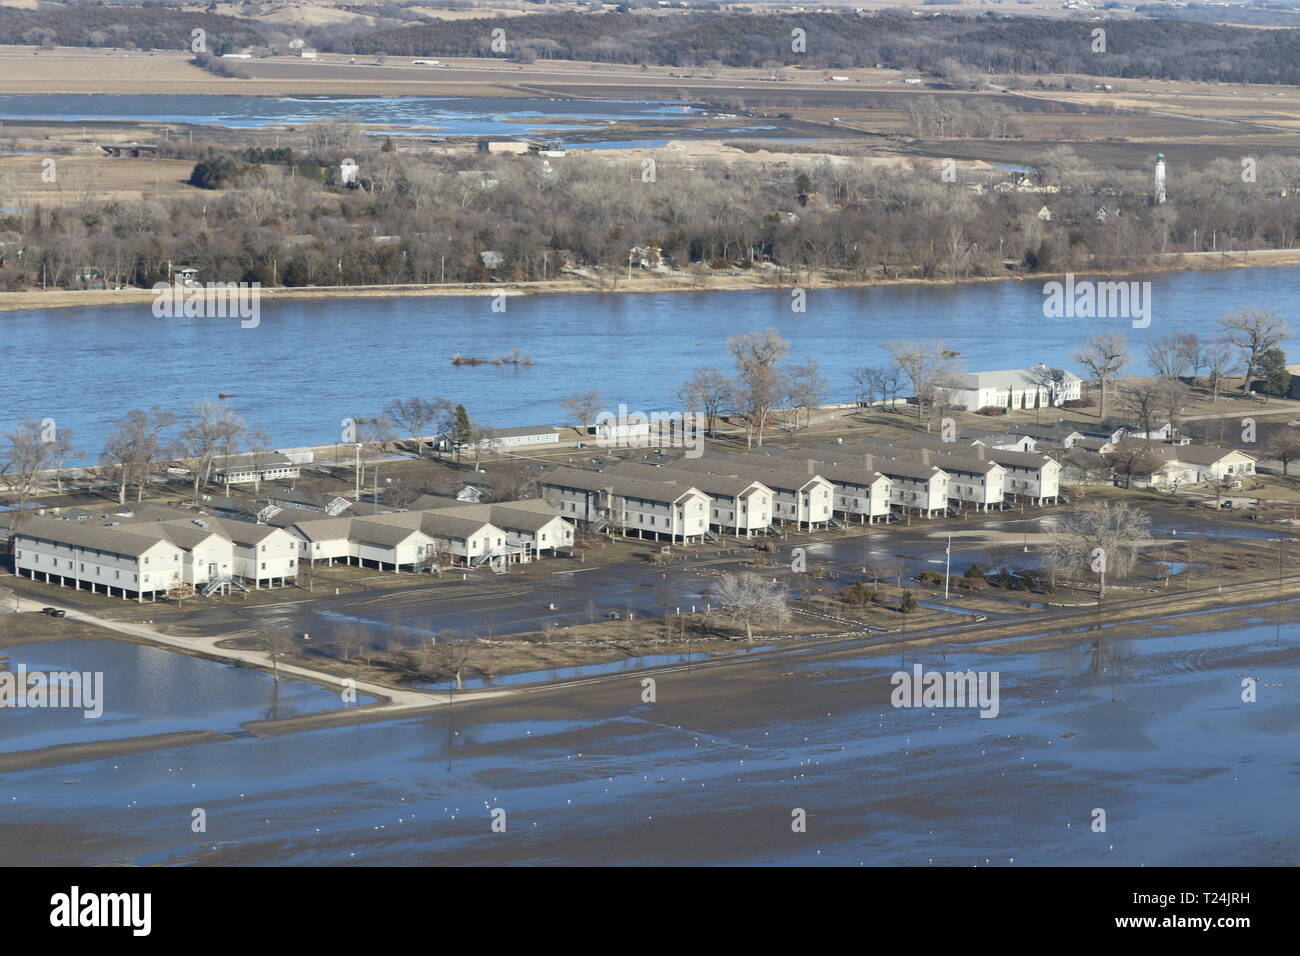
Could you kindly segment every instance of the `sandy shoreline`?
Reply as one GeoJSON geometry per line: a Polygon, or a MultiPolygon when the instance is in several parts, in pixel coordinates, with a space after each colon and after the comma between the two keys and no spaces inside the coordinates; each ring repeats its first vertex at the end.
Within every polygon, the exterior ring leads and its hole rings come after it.
{"type": "MultiPolygon", "coordinates": [[[[796,288],[815,290],[908,286],[943,286],[1006,281],[1046,282],[1064,274],[1044,274],[967,277],[950,280],[920,279],[843,279],[820,276],[777,282],[772,274],[766,272],[754,274],[718,275],[704,277],[635,275],[630,278],[610,276],[603,279],[578,277],[522,283],[299,287],[261,288],[264,299],[328,299],[492,296],[502,292],[508,296],[593,293],[599,294],[774,290],[796,288]]],[[[1175,254],[1168,264],[1121,270],[1093,270],[1077,275],[1098,276],[1125,276],[1175,272],[1300,265],[1300,249],[1239,252],[1175,254]]],[[[147,289],[122,290],[73,290],[0,292],[0,312],[153,303],[156,293],[147,289]]]]}

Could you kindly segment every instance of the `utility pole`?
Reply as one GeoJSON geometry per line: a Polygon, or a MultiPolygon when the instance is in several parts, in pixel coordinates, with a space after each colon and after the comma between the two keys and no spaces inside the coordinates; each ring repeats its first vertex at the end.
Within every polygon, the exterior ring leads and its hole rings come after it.
{"type": "Polygon", "coordinates": [[[355,500],[360,502],[361,492],[361,455],[362,443],[358,442],[355,446],[355,500]]]}
{"type": "Polygon", "coordinates": [[[945,588],[944,597],[946,601],[949,597],[949,580],[951,560],[951,535],[949,535],[945,550],[946,554],[945,579],[945,588]]]}

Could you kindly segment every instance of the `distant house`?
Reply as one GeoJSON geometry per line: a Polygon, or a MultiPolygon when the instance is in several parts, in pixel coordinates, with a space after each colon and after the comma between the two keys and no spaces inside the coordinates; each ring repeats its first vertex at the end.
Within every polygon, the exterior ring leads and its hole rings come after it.
{"type": "Polygon", "coordinates": [[[322,513],[331,517],[336,516],[346,510],[353,503],[348,499],[329,493],[319,493],[304,489],[277,487],[266,496],[270,503],[282,508],[295,508],[307,511],[322,513]]]}
{"type": "Polygon", "coordinates": [[[1175,446],[1164,445],[1153,447],[1150,451],[1163,462],[1147,476],[1142,476],[1153,487],[1177,490],[1182,487],[1213,481],[1228,481],[1255,474],[1256,457],[1241,451],[1201,445],[1187,445],[1175,446]]]}
{"type": "Polygon", "coordinates": [[[76,271],[74,278],[74,283],[78,288],[90,290],[102,290],[106,288],[103,272],[93,267],[83,267],[76,271]]]}
{"type": "MultiPolygon", "coordinates": [[[[529,445],[559,445],[560,433],[555,431],[555,425],[524,425],[524,428],[499,428],[491,433],[491,446],[501,449],[508,449],[529,445]]],[[[485,447],[484,442],[477,443],[485,447]]]]}
{"type": "Polygon", "coordinates": [[[664,264],[661,247],[652,245],[634,246],[629,251],[629,267],[651,270],[659,268],[664,264]]]}
{"type": "Polygon", "coordinates": [[[248,498],[241,498],[217,495],[205,495],[202,500],[204,509],[219,517],[256,522],[265,522],[279,510],[277,506],[248,498]]]}
{"type": "Polygon", "coordinates": [[[282,453],[274,451],[263,452],[232,455],[227,458],[218,460],[214,474],[217,481],[224,484],[233,484],[271,480],[297,479],[300,475],[300,466],[282,453]]]}
{"type": "Polygon", "coordinates": [[[1101,438],[1111,443],[1117,443],[1126,438],[1149,439],[1165,442],[1172,440],[1175,432],[1174,424],[1166,419],[1156,419],[1149,423],[1149,427],[1144,428],[1138,421],[1111,416],[1095,424],[1083,422],[1078,426],[1087,437],[1101,438]]]}
{"type": "Polygon", "coordinates": [[[997,432],[967,429],[958,434],[962,442],[972,445],[982,445],[988,448],[1009,451],[1031,452],[1036,449],[1039,440],[1033,436],[1016,431],[997,432]]]}
{"type": "Polygon", "coordinates": [[[510,141],[495,141],[483,139],[478,141],[477,148],[479,152],[491,154],[526,154],[530,151],[528,142],[510,141]]]}
{"type": "Polygon", "coordinates": [[[0,268],[14,265],[22,261],[24,254],[22,237],[19,233],[11,231],[0,232],[0,268]]]}
{"type": "Polygon", "coordinates": [[[1014,427],[1015,432],[1033,437],[1040,443],[1052,445],[1067,449],[1071,447],[1078,441],[1085,438],[1085,434],[1077,427],[1078,423],[1061,421],[1051,424],[1017,423],[1014,427]]]}
{"type": "MultiPolygon", "coordinates": [[[[477,446],[480,451],[507,449],[545,445],[556,445],[559,441],[559,433],[553,425],[495,429],[489,436],[478,439],[477,446]]],[[[455,449],[457,444],[453,437],[444,434],[437,437],[432,444],[438,451],[450,451],[455,449]]],[[[474,448],[475,444],[471,442],[462,444],[462,448],[474,448]]]]}

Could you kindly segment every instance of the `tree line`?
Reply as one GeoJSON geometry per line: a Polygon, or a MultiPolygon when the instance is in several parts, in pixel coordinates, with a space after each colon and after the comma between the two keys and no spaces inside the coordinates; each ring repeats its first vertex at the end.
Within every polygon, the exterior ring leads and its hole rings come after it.
{"type": "Polygon", "coordinates": [[[800,65],[818,68],[888,67],[942,75],[945,60],[988,74],[1075,74],[1210,81],[1293,84],[1300,80],[1300,30],[1257,30],[1204,23],[1109,19],[1102,22],[1107,38],[1106,52],[1092,52],[1092,31],[1099,23],[1001,15],[912,17],[910,12],[763,14],[739,12],[655,16],[629,12],[596,16],[579,13],[540,14],[518,19],[466,19],[370,29],[354,26],[317,27],[308,32],[320,49],[336,52],[421,56],[509,56],[526,60],[551,58],[686,67],[718,62],[733,67],[800,65]],[[508,45],[504,53],[493,49],[492,30],[504,26],[508,45]],[[806,51],[794,53],[791,42],[792,29],[806,30],[806,51]]]}
{"type": "MultiPolygon", "coordinates": [[[[287,152],[224,148],[213,141],[164,145],[166,154],[196,158],[192,181],[205,189],[173,197],[97,200],[94,174],[73,168],[59,170],[64,202],[0,216],[0,230],[20,233],[24,252],[0,265],[0,289],[76,288],[88,266],[102,274],[106,284],[145,287],[170,279],[169,263],[194,265],[203,281],[257,281],[268,287],[510,282],[559,278],[567,270],[614,285],[627,271],[632,246],[658,246],[673,270],[704,279],[711,269],[753,270],[774,285],[800,281],[805,272],[851,282],[896,278],[939,279],[1142,267],[1169,253],[1284,248],[1300,245],[1300,158],[1258,156],[1252,181],[1244,182],[1240,165],[1222,159],[1194,168],[1171,157],[1168,204],[1154,205],[1150,175],[1089,163],[1064,146],[1041,155],[1037,180],[1058,192],[972,191],[966,183],[944,181],[939,164],[892,168],[822,161],[801,168],[657,159],[655,181],[644,181],[639,166],[577,152],[547,165],[531,157],[436,155],[361,143],[354,123],[324,120],[307,130],[312,147],[287,152]],[[339,185],[339,162],[347,156],[359,163],[358,189],[339,185]]],[[[0,207],[22,205],[17,171],[0,176],[0,207]]]]}
{"type": "MultiPolygon", "coordinates": [[[[336,53],[411,56],[507,56],[524,60],[553,58],[686,67],[716,62],[739,67],[802,65],[816,68],[889,67],[942,75],[952,74],[951,63],[988,74],[1076,74],[1242,83],[1300,84],[1300,30],[1259,30],[1208,23],[1148,19],[1102,20],[1107,37],[1106,52],[1092,52],[1092,32],[1098,22],[1007,16],[989,12],[976,16],[942,14],[921,19],[897,11],[766,15],[743,12],[695,12],[666,16],[637,12],[624,5],[616,14],[548,13],[521,18],[421,19],[393,26],[414,15],[397,5],[387,5],[378,28],[365,21],[296,28],[319,49],[336,53]],[[492,30],[504,27],[508,44],[504,53],[493,48],[492,30]],[[806,30],[806,51],[792,51],[791,30],[806,30]]],[[[60,10],[44,4],[39,11],[0,8],[0,44],[189,50],[194,27],[206,30],[208,52],[217,55],[250,47],[274,53],[291,38],[284,27],[236,17],[159,7],[148,9],[84,6],[60,10]]]]}

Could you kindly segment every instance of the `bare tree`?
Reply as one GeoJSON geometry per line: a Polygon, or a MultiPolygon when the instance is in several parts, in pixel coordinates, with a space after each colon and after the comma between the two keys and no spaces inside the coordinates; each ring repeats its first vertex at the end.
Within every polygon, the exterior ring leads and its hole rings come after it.
{"type": "Polygon", "coordinates": [[[148,412],[134,408],[122,418],[113,421],[103,456],[107,464],[118,471],[119,503],[125,503],[127,487],[133,480],[137,488],[137,501],[141,501],[150,476],[156,464],[174,450],[165,443],[164,433],[178,423],[174,414],[155,406],[148,412]]]}
{"type": "Polygon", "coordinates": [[[254,485],[255,493],[260,491],[260,483],[262,473],[269,461],[269,457],[273,449],[272,438],[259,421],[246,430],[246,439],[252,459],[252,465],[254,473],[254,485]]]}
{"type": "Polygon", "coordinates": [[[76,455],[80,455],[80,451],[73,446],[74,433],[72,429],[64,428],[57,428],[54,434],[50,456],[50,469],[53,473],[57,494],[62,495],[64,490],[63,481],[67,460],[76,455]]]}
{"type": "Polygon", "coordinates": [[[368,644],[370,640],[369,632],[360,621],[344,619],[339,621],[334,625],[333,632],[334,639],[338,646],[341,659],[345,661],[350,661],[354,659],[362,647],[368,644]]]}
{"type": "Polygon", "coordinates": [[[198,502],[201,488],[208,482],[215,458],[235,446],[247,427],[232,408],[218,401],[205,400],[196,403],[190,407],[188,420],[181,434],[184,450],[193,472],[194,502],[198,502]]]}
{"type": "Polygon", "coordinates": [[[8,444],[0,461],[0,473],[10,476],[5,481],[17,490],[18,497],[9,516],[8,529],[11,534],[17,526],[28,502],[35,493],[43,471],[48,468],[53,458],[54,442],[45,440],[51,436],[46,424],[40,421],[22,419],[15,430],[4,434],[8,444]]]}
{"type": "Polygon", "coordinates": [[[474,452],[475,466],[479,463],[482,451],[495,451],[498,446],[498,440],[496,436],[496,429],[486,425],[474,424],[471,431],[471,442],[474,452]]]}
{"type": "Polygon", "coordinates": [[[1075,353],[1074,359],[1087,368],[1098,382],[1100,393],[1099,419],[1105,420],[1106,416],[1108,387],[1113,378],[1129,364],[1130,358],[1127,341],[1120,332],[1114,330],[1090,336],[1082,348],[1075,353]]]}
{"type": "Polygon", "coordinates": [[[1159,409],[1163,417],[1168,419],[1172,427],[1171,437],[1175,437],[1181,431],[1185,406],[1191,396],[1191,389],[1180,379],[1166,379],[1161,381],[1158,391],[1158,401],[1159,409]]]}
{"type": "Polygon", "coordinates": [[[1029,379],[1040,391],[1046,391],[1048,399],[1048,405],[1054,407],[1058,405],[1066,391],[1067,383],[1067,375],[1066,370],[1059,368],[1054,368],[1041,363],[1029,370],[1029,379]]]}
{"type": "Polygon", "coordinates": [[[280,659],[290,656],[295,651],[295,643],[291,635],[285,628],[267,625],[258,629],[257,637],[271,660],[273,668],[273,677],[276,682],[280,681],[278,666],[280,659]]]}
{"type": "Polygon", "coordinates": [[[1225,314],[1220,320],[1219,326],[1226,341],[1239,351],[1244,361],[1244,372],[1243,393],[1249,393],[1251,378],[1263,353],[1278,346],[1283,340],[1291,338],[1293,334],[1283,318],[1268,310],[1254,307],[1248,307],[1225,314]]]}
{"type": "Polygon", "coordinates": [[[706,434],[712,436],[716,420],[733,390],[733,383],[725,374],[718,370],[706,367],[695,369],[691,377],[678,388],[677,395],[682,404],[684,413],[699,413],[705,415],[706,425],[706,434]]]}
{"type": "Polygon", "coordinates": [[[1149,364],[1160,378],[1174,380],[1180,379],[1187,374],[1192,360],[1192,355],[1183,335],[1175,334],[1150,339],[1145,347],[1145,355],[1149,364]]]}
{"type": "Polygon", "coordinates": [[[1283,476],[1288,477],[1289,464],[1300,458],[1300,435],[1289,426],[1277,430],[1265,445],[1263,449],[1268,456],[1277,459],[1283,467],[1283,476]]]}
{"type": "Polygon", "coordinates": [[[1143,440],[1148,448],[1151,442],[1150,433],[1156,428],[1156,421],[1163,404],[1163,382],[1158,378],[1137,378],[1126,381],[1120,389],[1120,397],[1126,411],[1137,423],[1143,434],[1143,440]]]}
{"type": "Polygon", "coordinates": [[[454,631],[443,631],[433,649],[433,660],[440,673],[454,678],[457,690],[462,689],[462,673],[472,660],[472,643],[462,635],[454,631]]]}
{"type": "Polygon", "coordinates": [[[418,397],[413,397],[408,399],[396,399],[388,403],[384,409],[385,416],[408,433],[416,444],[417,457],[423,457],[424,445],[423,436],[427,433],[430,425],[445,417],[451,403],[442,398],[436,398],[431,401],[418,397]]]}
{"type": "Polygon", "coordinates": [[[1057,532],[1052,535],[1047,548],[1049,565],[1067,572],[1091,571],[1096,574],[1099,586],[1099,600],[1104,599],[1107,580],[1111,577],[1123,577],[1132,572],[1141,546],[1150,538],[1150,517],[1126,502],[1097,501],[1084,503],[1076,512],[1063,520],[1057,532]]]}
{"type": "Polygon", "coordinates": [[[753,642],[753,626],[776,625],[785,623],[791,618],[791,612],[786,600],[785,589],[779,585],[753,574],[724,575],[714,589],[714,594],[725,614],[735,622],[744,626],[747,640],[753,642]]]}
{"type": "Polygon", "coordinates": [[[951,391],[960,368],[957,353],[946,348],[941,340],[904,340],[885,343],[885,348],[891,355],[895,367],[912,387],[917,401],[917,418],[918,424],[927,412],[932,416],[936,402],[945,400],[944,390],[951,391]]]}
{"type": "Polygon", "coordinates": [[[1118,443],[1107,457],[1113,469],[1125,476],[1126,486],[1131,486],[1134,475],[1150,475],[1164,463],[1164,459],[1160,457],[1151,449],[1149,441],[1138,439],[1125,438],[1118,443]]]}
{"type": "Polygon", "coordinates": [[[884,399],[884,374],[880,368],[863,366],[855,369],[849,374],[856,390],[856,400],[859,405],[870,406],[877,395],[884,399]]]}
{"type": "Polygon", "coordinates": [[[1218,396],[1224,387],[1226,378],[1236,372],[1235,351],[1232,344],[1221,336],[1203,346],[1202,354],[1212,394],[1212,401],[1217,402],[1218,396]]]}
{"type": "Polygon", "coordinates": [[[793,364],[786,369],[786,382],[794,413],[794,427],[799,428],[799,414],[802,410],[804,417],[804,427],[812,427],[812,411],[820,404],[828,386],[827,380],[821,374],[819,365],[813,358],[809,357],[802,362],[793,364]]]}
{"type": "Polygon", "coordinates": [[[589,390],[566,397],[560,401],[561,406],[584,430],[594,422],[601,409],[603,401],[601,393],[597,390],[589,390]]]}
{"type": "Polygon", "coordinates": [[[762,446],[763,434],[769,416],[782,390],[782,375],[777,366],[788,355],[789,343],[781,338],[776,328],[769,328],[761,332],[744,333],[728,337],[727,345],[736,364],[737,374],[733,384],[733,403],[745,420],[747,447],[762,446]]]}

